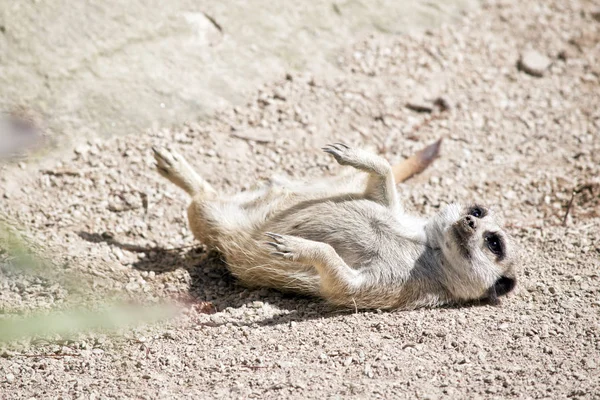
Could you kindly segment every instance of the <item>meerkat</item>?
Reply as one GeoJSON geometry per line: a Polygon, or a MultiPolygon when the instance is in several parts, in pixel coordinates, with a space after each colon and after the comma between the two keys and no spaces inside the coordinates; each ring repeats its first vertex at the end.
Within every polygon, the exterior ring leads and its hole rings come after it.
{"type": "Polygon", "coordinates": [[[222,195],[197,174],[181,155],[163,148],[153,148],[158,172],[190,195],[192,199],[188,209],[189,226],[196,239],[221,253],[231,273],[249,287],[266,287],[318,296],[337,306],[361,309],[410,309],[460,303],[485,299],[495,303],[515,287],[515,252],[512,240],[500,225],[494,213],[485,206],[450,204],[429,219],[410,215],[403,210],[395,183],[409,175],[401,165],[393,168],[386,159],[373,153],[337,142],[322,148],[341,165],[354,168],[351,174],[305,182],[296,182],[280,178],[273,179],[258,189],[229,196],[222,195]]]}

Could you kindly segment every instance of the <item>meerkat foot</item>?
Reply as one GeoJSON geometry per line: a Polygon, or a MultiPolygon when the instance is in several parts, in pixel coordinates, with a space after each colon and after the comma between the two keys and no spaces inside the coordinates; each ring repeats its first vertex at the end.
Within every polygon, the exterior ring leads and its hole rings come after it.
{"type": "Polygon", "coordinates": [[[359,170],[379,175],[383,175],[387,174],[391,167],[387,161],[381,157],[373,153],[360,149],[354,149],[342,143],[327,144],[323,149],[325,152],[332,155],[340,165],[344,165],[351,166],[359,170]]]}
{"type": "Polygon", "coordinates": [[[348,165],[365,172],[369,173],[369,177],[367,181],[367,185],[364,193],[366,198],[369,198],[395,211],[401,210],[397,195],[392,168],[388,161],[376,154],[360,149],[354,149],[344,144],[338,143],[327,145],[323,150],[332,155],[340,165],[348,165]]]}
{"type": "Polygon", "coordinates": [[[164,177],[187,192],[191,197],[201,192],[210,193],[215,193],[214,189],[196,173],[183,156],[173,151],[160,147],[153,147],[154,157],[156,161],[156,168],[160,175],[164,177]]]}

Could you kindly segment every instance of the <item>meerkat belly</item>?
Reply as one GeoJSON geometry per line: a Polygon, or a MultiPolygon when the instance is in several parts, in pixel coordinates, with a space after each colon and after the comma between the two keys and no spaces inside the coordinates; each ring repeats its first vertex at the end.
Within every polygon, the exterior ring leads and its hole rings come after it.
{"type": "Polygon", "coordinates": [[[397,234],[393,226],[397,224],[396,217],[388,209],[369,200],[359,199],[329,201],[310,201],[274,215],[272,219],[266,223],[265,230],[299,237],[329,244],[348,265],[355,268],[366,266],[381,258],[381,247],[389,248],[389,241],[394,239],[397,234]]]}

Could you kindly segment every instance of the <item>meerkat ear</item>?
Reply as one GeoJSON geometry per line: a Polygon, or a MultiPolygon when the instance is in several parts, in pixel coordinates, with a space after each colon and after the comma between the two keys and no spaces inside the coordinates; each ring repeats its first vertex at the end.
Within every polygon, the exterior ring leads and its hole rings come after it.
{"type": "Polygon", "coordinates": [[[509,277],[503,276],[498,279],[494,285],[494,289],[497,296],[503,296],[511,292],[515,288],[516,284],[516,279],[509,277]]]}
{"type": "Polygon", "coordinates": [[[517,279],[505,276],[501,276],[488,290],[487,294],[485,298],[489,304],[494,305],[499,305],[500,301],[499,297],[506,295],[514,289],[516,285],[516,280],[517,279]]]}
{"type": "Polygon", "coordinates": [[[426,169],[439,155],[442,139],[439,139],[416,153],[410,157],[397,164],[392,167],[395,181],[396,184],[403,182],[426,169]]]}

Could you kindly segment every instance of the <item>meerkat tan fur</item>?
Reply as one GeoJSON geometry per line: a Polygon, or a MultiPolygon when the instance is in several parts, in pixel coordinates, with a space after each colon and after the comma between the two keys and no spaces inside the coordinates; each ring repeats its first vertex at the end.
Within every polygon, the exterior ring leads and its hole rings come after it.
{"type": "Polygon", "coordinates": [[[161,148],[154,149],[158,172],[193,197],[188,210],[189,223],[194,236],[205,245],[222,253],[230,271],[246,285],[267,287],[319,296],[336,305],[354,308],[407,309],[484,299],[494,301],[514,288],[516,280],[514,270],[514,249],[511,241],[490,210],[478,205],[464,207],[458,204],[447,205],[436,215],[428,219],[407,215],[398,198],[395,176],[403,179],[410,174],[401,167],[393,168],[383,157],[339,143],[326,146],[323,150],[333,156],[338,163],[356,169],[352,174],[309,182],[289,182],[284,179],[274,179],[259,189],[230,196],[221,195],[196,173],[181,155],[161,148]]]}

